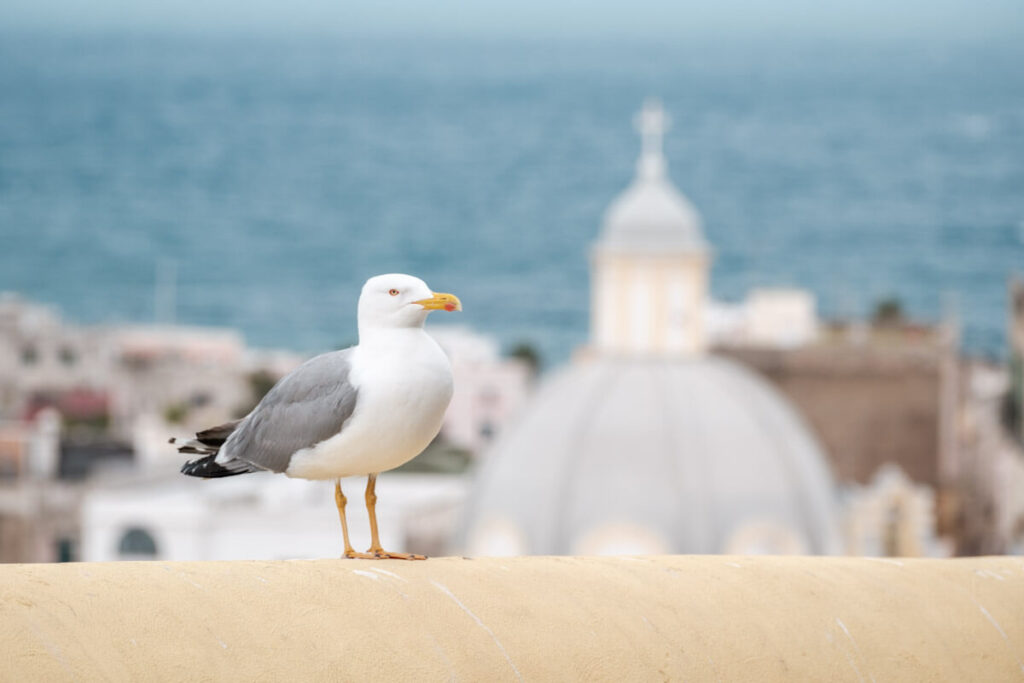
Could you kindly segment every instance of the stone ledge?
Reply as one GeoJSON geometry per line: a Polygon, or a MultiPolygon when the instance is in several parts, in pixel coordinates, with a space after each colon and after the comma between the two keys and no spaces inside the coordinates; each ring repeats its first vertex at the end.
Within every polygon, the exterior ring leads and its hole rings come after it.
{"type": "Polygon", "coordinates": [[[910,681],[1019,680],[1024,674],[1024,558],[921,560],[699,556],[640,558],[572,558],[432,559],[424,562],[328,560],[265,562],[122,563],[0,566],[0,638],[5,646],[5,680],[473,680],[751,680],[910,681]]]}

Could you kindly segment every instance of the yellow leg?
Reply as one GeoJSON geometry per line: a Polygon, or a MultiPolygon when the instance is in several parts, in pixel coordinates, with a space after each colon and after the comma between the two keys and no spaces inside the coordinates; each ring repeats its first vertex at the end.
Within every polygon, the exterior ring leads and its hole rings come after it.
{"type": "Polygon", "coordinates": [[[342,491],[340,480],[336,480],[335,491],[335,498],[343,534],[344,546],[343,558],[361,558],[368,559],[374,557],[366,553],[358,553],[351,547],[347,526],[347,521],[345,511],[347,500],[342,491]]]}
{"type": "Polygon", "coordinates": [[[426,556],[414,554],[389,552],[383,549],[380,543],[375,508],[377,498],[375,492],[375,486],[377,474],[369,474],[365,495],[365,500],[370,522],[371,536],[371,546],[367,552],[376,559],[426,560],[426,556]]]}

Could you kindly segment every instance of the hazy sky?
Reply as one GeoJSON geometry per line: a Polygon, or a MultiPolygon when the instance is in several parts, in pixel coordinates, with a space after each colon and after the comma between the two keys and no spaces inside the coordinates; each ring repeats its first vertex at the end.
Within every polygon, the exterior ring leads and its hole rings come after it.
{"type": "Polygon", "coordinates": [[[799,35],[826,37],[845,35],[890,38],[933,38],[941,40],[1024,37],[1024,0],[852,0],[841,3],[827,0],[724,0],[693,2],[662,0],[633,0],[625,3],[608,0],[385,0],[357,3],[329,0],[181,0],[169,4],[131,0],[4,0],[0,12],[0,27],[52,27],[64,29],[161,28],[207,31],[322,31],[355,34],[395,34],[566,37],[593,37],[614,36],[666,38],[700,35],[753,35],[784,38],[799,35]]]}

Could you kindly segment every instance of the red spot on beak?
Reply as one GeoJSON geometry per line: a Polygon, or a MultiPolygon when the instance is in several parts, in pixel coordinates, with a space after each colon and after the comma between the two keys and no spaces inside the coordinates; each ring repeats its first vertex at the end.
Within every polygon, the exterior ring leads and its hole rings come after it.
{"type": "Polygon", "coordinates": [[[449,302],[444,304],[444,309],[449,312],[455,311],[456,307],[454,303],[449,302]]]}

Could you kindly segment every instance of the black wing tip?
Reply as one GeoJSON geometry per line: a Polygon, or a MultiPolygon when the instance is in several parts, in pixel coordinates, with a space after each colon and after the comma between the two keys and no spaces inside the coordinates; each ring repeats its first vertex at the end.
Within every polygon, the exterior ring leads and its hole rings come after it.
{"type": "Polygon", "coordinates": [[[214,447],[218,447],[222,446],[243,420],[239,419],[200,431],[196,433],[196,440],[205,445],[214,447]]]}
{"type": "Polygon", "coordinates": [[[181,469],[181,473],[190,476],[201,478],[217,478],[234,476],[248,473],[254,471],[247,468],[229,469],[215,462],[216,455],[210,455],[193,461],[186,462],[181,469]]]}

